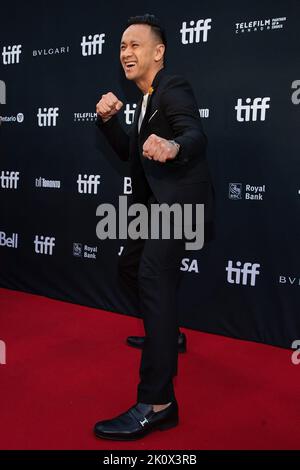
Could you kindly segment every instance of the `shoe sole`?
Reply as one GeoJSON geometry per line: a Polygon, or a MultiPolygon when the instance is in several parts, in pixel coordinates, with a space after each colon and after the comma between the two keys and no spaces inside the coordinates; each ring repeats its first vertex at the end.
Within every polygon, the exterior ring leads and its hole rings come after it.
{"type": "MultiPolygon", "coordinates": [[[[136,345],[134,345],[128,342],[126,342],[127,345],[133,348],[141,350],[144,348],[136,345]]],[[[182,348],[181,346],[179,349],[178,347],[178,353],[186,353],[187,351],[186,347],[182,348]]]]}
{"type": "Polygon", "coordinates": [[[153,428],[149,428],[148,430],[143,433],[139,434],[134,437],[123,437],[119,436],[117,437],[105,435],[94,434],[97,438],[102,439],[112,440],[119,441],[132,441],[140,439],[155,431],[164,431],[172,428],[177,426],[179,422],[178,418],[177,420],[170,422],[165,423],[161,425],[158,427],[153,428]]]}

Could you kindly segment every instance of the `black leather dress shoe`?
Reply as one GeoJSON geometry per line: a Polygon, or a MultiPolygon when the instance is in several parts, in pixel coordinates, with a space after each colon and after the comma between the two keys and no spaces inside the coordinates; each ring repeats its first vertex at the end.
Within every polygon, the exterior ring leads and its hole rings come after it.
{"type": "Polygon", "coordinates": [[[158,412],[154,412],[151,405],[148,404],[138,403],[127,411],[113,419],[97,422],[94,428],[95,436],[101,438],[115,440],[133,440],[141,438],[153,431],[158,430],[166,430],[176,426],[178,423],[178,405],[176,401],[174,401],[165,409],[158,412]]]}
{"type": "MultiPolygon", "coordinates": [[[[141,349],[143,348],[145,340],[145,337],[139,336],[130,336],[128,337],[127,338],[127,344],[133,347],[141,349]]],[[[184,353],[186,352],[186,348],[187,342],[185,333],[179,332],[178,337],[178,352],[180,353],[184,353]]]]}

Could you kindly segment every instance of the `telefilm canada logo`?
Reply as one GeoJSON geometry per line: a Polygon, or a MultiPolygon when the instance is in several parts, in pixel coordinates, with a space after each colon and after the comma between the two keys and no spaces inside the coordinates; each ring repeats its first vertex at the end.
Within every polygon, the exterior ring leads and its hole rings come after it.
{"type": "Polygon", "coordinates": [[[95,121],[97,117],[97,113],[95,112],[74,112],[73,119],[74,122],[91,122],[95,121]]]}
{"type": "Polygon", "coordinates": [[[240,21],[235,23],[235,34],[245,33],[258,32],[276,30],[282,30],[288,17],[280,17],[278,18],[272,18],[249,20],[240,21]]]}

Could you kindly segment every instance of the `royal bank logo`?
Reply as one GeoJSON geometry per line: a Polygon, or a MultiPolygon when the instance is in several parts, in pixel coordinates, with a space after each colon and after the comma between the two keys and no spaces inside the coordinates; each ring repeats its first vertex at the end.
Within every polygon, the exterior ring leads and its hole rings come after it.
{"type": "Polygon", "coordinates": [[[249,200],[262,201],[266,192],[266,184],[261,185],[257,185],[245,184],[245,189],[243,193],[243,183],[229,183],[229,188],[228,195],[229,199],[234,200],[249,200]]]}
{"type": "Polygon", "coordinates": [[[59,109],[60,108],[56,107],[55,108],[51,107],[52,108],[38,108],[37,119],[38,117],[38,126],[41,127],[52,127],[57,125],[57,119],[59,115],[59,109]]]}
{"type": "Polygon", "coordinates": [[[242,183],[229,183],[229,194],[228,192],[229,199],[236,200],[241,200],[242,198],[242,183]]]}
{"type": "Polygon", "coordinates": [[[89,56],[93,55],[102,54],[103,47],[102,49],[102,47],[105,42],[105,33],[101,33],[103,34],[96,34],[87,36],[89,37],[83,36],[82,39],[81,45],[82,51],[82,55],[85,56],[89,56]]]}
{"type": "Polygon", "coordinates": [[[233,261],[229,260],[226,268],[227,274],[227,282],[231,284],[240,284],[244,286],[250,285],[251,286],[255,286],[256,282],[256,278],[260,273],[259,269],[261,264],[255,263],[246,262],[242,265],[240,261],[235,262],[235,267],[233,267],[233,261]]]}
{"type": "Polygon", "coordinates": [[[2,122],[10,124],[16,123],[20,124],[24,122],[24,114],[22,113],[18,113],[17,115],[5,116],[0,116],[1,123],[2,122]]]}
{"type": "Polygon", "coordinates": [[[18,188],[18,184],[20,177],[19,178],[20,172],[12,171],[8,171],[2,170],[0,174],[0,187],[1,189],[5,189],[14,190],[18,188]]]}
{"type": "Polygon", "coordinates": [[[78,257],[82,257],[82,243],[73,243],[73,256],[78,257]]]}
{"type": "Polygon", "coordinates": [[[265,121],[266,117],[266,112],[270,107],[270,97],[265,97],[261,98],[257,97],[252,100],[251,98],[245,98],[245,104],[243,104],[243,98],[238,98],[236,107],[235,105],[236,115],[236,120],[239,122],[246,122],[253,121],[251,122],[260,121],[265,121]]]}
{"type": "Polygon", "coordinates": [[[0,80],[0,103],[1,105],[5,105],[6,103],[6,85],[4,81],[0,80]]]}
{"type": "Polygon", "coordinates": [[[90,246],[86,244],[78,243],[73,243],[73,256],[80,258],[91,259],[97,259],[98,247],[96,246],[90,246]]]}
{"type": "Polygon", "coordinates": [[[35,253],[43,255],[47,255],[52,256],[55,245],[55,237],[51,236],[36,235],[34,241],[34,249],[35,253]]]}
{"type": "Polygon", "coordinates": [[[264,31],[279,30],[283,29],[287,18],[285,17],[278,18],[256,19],[254,20],[235,23],[235,30],[236,34],[242,33],[259,32],[264,31]]]}
{"type": "Polygon", "coordinates": [[[185,20],[182,24],[182,28],[180,30],[181,36],[181,40],[182,44],[190,44],[203,42],[207,42],[208,38],[208,32],[211,28],[211,24],[212,18],[207,18],[205,19],[199,19],[195,21],[193,20],[189,21],[189,26],[187,26],[187,22],[185,20]]]}
{"type": "Polygon", "coordinates": [[[14,45],[12,46],[4,46],[2,50],[2,56],[3,64],[5,65],[18,64],[20,60],[20,56],[22,52],[21,49],[22,49],[22,45],[14,45]]]}
{"type": "Polygon", "coordinates": [[[68,46],[65,46],[61,47],[56,47],[45,49],[40,49],[34,50],[32,51],[32,55],[33,57],[52,56],[62,55],[66,54],[70,52],[70,47],[68,46]]]}
{"type": "Polygon", "coordinates": [[[75,112],[73,118],[74,122],[91,122],[95,121],[97,117],[97,113],[91,112],[82,112],[84,113],[75,112]]]}
{"type": "Polygon", "coordinates": [[[81,194],[97,194],[98,192],[98,187],[100,184],[100,175],[95,175],[79,174],[77,179],[78,191],[81,194]]]}
{"type": "Polygon", "coordinates": [[[0,231],[0,247],[4,247],[17,249],[18,247],[18,237],[19,237],[18,233],[12,233],[12,235],[11,236],[7,236],[6,232],[2,231],[0,231]]]}
{"type": "Polygon", "coordinates": [[[60,189],[61,187],[61,181],[59,180],[52,180],[46,179],[42,177],[37,177],[39,178],[35,178],[35,187],[39,188],[52,189],[60,189]]]}
{"type": "Polygon", "coordinates": [[[294,80],[291,86],[292,90],[294,90],[291,96],[291,100],[294,105],[299,105],[300,103],[300,80],[294,80]]]}

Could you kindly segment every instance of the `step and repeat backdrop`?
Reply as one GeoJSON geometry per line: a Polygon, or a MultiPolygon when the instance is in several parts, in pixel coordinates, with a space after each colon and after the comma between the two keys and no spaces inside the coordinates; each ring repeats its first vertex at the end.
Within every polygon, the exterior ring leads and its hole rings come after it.
{"type": "Polygon", "coordinates": [[[300,1],[259,1],[186,0],[163,4],[157,0],[123,3],[119,0],[105,2],[90,0],[87,4],[80,2],[5,2],[1,5],[0,66],[0,286],[47,296],[114,312],[139,316],[138,306],[118,292],[116,281],[118,259],[125,240],[99,240],[96,235],[97,207],[104,202],[118,206],[119,196],[131,194],[131,183],[128,165],[120,161],[95,124],[95,106],[102,94],[112,90],[125,104],[118,116],[124,129],[129,131],[141,93],[133,82],[126,81],[119,59],[120,40],[128,17],[148,13],[156,14],[165,26],[168,40],[166,67],[170,73],[181,74],[192,84],[208,141],[207,155],[216,191],[216,239],[199,251],[187,251],[181,263],[182,281],[178,296],[180,324],[194,329],[288,347],[300,336],[300,278],[299,255],[300,229],[299,213],[300,193],[300,1]]]}

